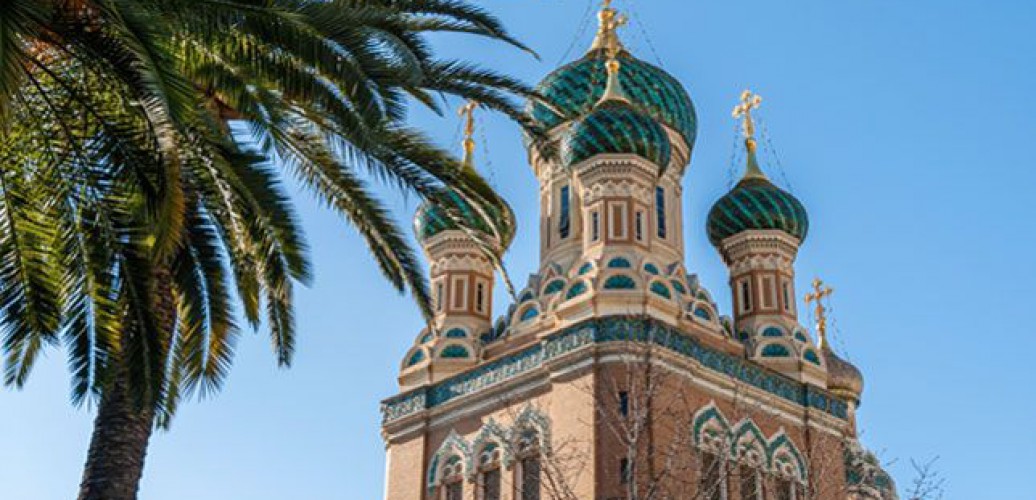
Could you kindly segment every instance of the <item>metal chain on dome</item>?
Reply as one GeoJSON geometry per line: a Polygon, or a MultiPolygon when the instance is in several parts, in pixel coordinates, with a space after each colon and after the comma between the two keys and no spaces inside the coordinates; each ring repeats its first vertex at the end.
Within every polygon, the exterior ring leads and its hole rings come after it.
{"type": "Polygon", "coordinates": [[[645,42],[660,68],[665,68],[665,65],[660,55],[652,41],[648,32],[645,27],[645,23],[641,19],[639,15],[633,6],[634,2],[628,0],[627,5],[627,10],[631,13],[640,32],[645,42]]]}
{"type": "Polygon", "coordinates": [[[775,167],[779,175],[780,180],[788,191],[794,192],[794,189],[786,174],[786,171],[775,148],[772,143],[768,128],[764,120],[759,120],[759,124],[761,125],[761,134],[765,141],[765,148],[768,154],[772,159],[775,167]]]}
{"type": "Polygon", "coordinates": [[[570,43],[555,65],[556,66],[560,66],[566,61],[576,45],[583,37],[593,17],[594,7],[598,0],[587,0],[587,6],[581,18],[579,26],[570,43]]]}
{"type": "Polygon", "coordinates": [[[727,191],[731,190],[734,186],[740,177],[739,175],[743,148],[740,142],[741,124],[735,121],[733,127],[731,152],[728,170],[727,191]]]}
{"type": "Polygon", "coordinates": [[[486,128],[482,117],[475,119],[475,128],[478,130],[480,142],[483,150],[483,156],[480,163],[482,171],[486,173],[485,179],[495,192],[497,189],[495,170],[492,160],[492,156],[489,150],[487,137],[485,132],[486,128]]]}

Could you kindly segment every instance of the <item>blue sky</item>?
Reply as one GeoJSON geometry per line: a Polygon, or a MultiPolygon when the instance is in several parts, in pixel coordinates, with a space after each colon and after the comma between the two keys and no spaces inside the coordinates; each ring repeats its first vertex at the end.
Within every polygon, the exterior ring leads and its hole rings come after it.
{"type": "MultiPolygon", "coordinates": [[[[1019,0],[717,1],[617,0],[618,8],[633,11],[623,37],[637,56],[662,65],[687,86],[700,116],[698,143],[685,182],[687,265],[729,311],[725,270],[703,231],[705,213],[730,183],[734,124],[729,112],[741,90],[748,86],[766,98],[760,113],[783,168],[769,156],[767,170],[805,203],[813,223],[797,264],[800,293],[815,274],[834,285],[835,344],[863,370],[867,384],[859,417],[865,443],[887,460],[902,484],[910,478],[909,458],[940,457],[938,467],[947,478],[948,499],[1031,500],[1036,411],[1034,399],[1036,332],[1030,317],[1036,295],[1036,216],[1036,169],[1028,147],[1036,136],[1036,58],[1036,4],[1019,0]]],[[[373,499],[381,496],[384,462],[379,427],[378,401],[395,392],[398,362],[422,325],[414,306],[383,283],[354,232],[299,193],[318,279],[298,296],[299,347],[294,368],[278,370],[263,332],[243,337],[233,373],[220,396],[183,407],[171,431],[154,436],[142,487],[142,499],[373,499]]],[[[73,499],[88,442],[92,412],[71,407],[63,353],[51,352],[23,392],[0,391],[0,497],[16,499],[73,499]]],[[[541,54],[541,61],[505,46],[457,36],[435,39],[444,54],[469,57],[532,82],[582,53],[592,37],[593,23],[578,33],[590,12],[588,0],[489,0],[482,3],[541,54]]],[[[537,267],[536,188],[516,127],[499,116],[481,115],[477,158],[487,176],[513,204],[522,226],[505,262],[519,283],[537,267]]],[[[451,148],[457,139],[457,118],[415,111],[411,121],[451,148]]],[[[384,194],[407,226],[416,204],[386,187],[384,194]]],[[[507,304],[503,293],[497,293],[497,312],[507,304]]]]}

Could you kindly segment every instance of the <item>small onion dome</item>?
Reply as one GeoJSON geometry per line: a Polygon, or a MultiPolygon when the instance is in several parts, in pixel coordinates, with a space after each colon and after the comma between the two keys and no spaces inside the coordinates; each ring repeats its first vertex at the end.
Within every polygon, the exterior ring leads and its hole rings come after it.
{"type": "Polygon", "coordinates": [[[803,242],[808,231],[808,218],[806,210],[799,200],[789,193],[772,184],[764,175],[747,175],[733,189],[714,204],[707,217],[707,231],[710,242],[718,247],[722,241],[729,237],[748,230],[781,230],[803,242]]]}
{"type": "Polygon", "coordinates": [[[863,387],[863,378],[861,372],[856,366],[841,358],[830,349],[825,346],[822,350],[827,367],[828,375],[828,389],[833,393],[838,396],[850,399],[858,404],[862,395],[863,387]]]}
{"type": "MultiPolygon", "coordinates": [[[[419,241],[423,243],[434,236],[448,230],[459,230],[458,226],[449,216],[446,209],[440,204],[425,201],[417,210],[414,220],[414,231],[419,241]]],[[[501,253],[507,249],[514,239],[515,217],[510,206],[502,200],[498,200],[498,204],[494,204],[486,209],[487,215],[504,221],[500,229],[506,231],[498,243],[501,253]]],[[[480,218],[472,206],[455,192],[450,191],[442,201],[457,207],[462,217],[470,228],[488,235],[493,233],[492,229],[480,218]]]]}
{"type": "Polygon", "coordinates": [[[662,126],[650,116],[637,110],[622,100],[608,100],[595,107],[593,111],[574,125],[562,143],[561,153],[564,165],[570,167],[599,154],[635,154],[664,168],[669,164],[672,150],[670,141],[662,126]]]}
{"type": "MultiPolygon", "coordinates": [[[[589,114],[604,94],[607,80],[606,67],[608,56],[604,49],[591,50],[587,55],[552,72],[535,89],[550,105],[536,101],[531,101],[527,112],[547,130],[589,114]]],[[[673,77],[661,69],[631,56],[623,49],[617,57],[621,65],[619,80],[633,106],[677,132],[684,140],[689,148],[693,146],[697,131],[697,119],[693,103],[683,86],[673,77]]]]}

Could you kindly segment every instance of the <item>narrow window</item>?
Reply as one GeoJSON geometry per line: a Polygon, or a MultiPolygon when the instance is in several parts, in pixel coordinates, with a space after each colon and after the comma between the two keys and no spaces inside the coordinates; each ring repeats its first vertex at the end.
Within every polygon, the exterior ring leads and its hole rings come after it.
{"type": "Polygon", "coordinates": [[[794,484],[790,480],[783,478],[777,480],[776,491],[776,500],[795,500],[794,484]]]}
{"type": "Polygon", "coordinates": [[[762,277],[763,297],[763,309],[769,309],[776,308],[774,293],[774,281],[772,277],[762,277]]]}
{"type": "Polygon", "coordinates": [[[443,282],[439,281],[436,286],[436,309],[440,312],[443,310],[444,300],[443,296],[444,290],[443,282]]]}
{"type": "Polygon", "coordinates": [[[631,481],[632,473],[632,469],[630,460],[626,458],[622,458],[620,462],[620,480],[621,484],[627,484],[631,481]]]}
{"type": "Polygon", "coordinates": [[[790,289],[788,281],[783,281],[782,284],[783,306],[785,311],[791,311],[790,289]]]}
{"type": "Polygon", "coordinates": [[[598,241],[600,236],[600,227],[599,212],[595,211],[591,213],[591,233],[592,237],[591,241],[598,241]]]}
{"type": "Polygon", "coordinates": [[[480,500],[500,500],[501,492],[501,473],[499,467],[485,471],[482,475],[482,491],[480,500]]]}
{"type": "Polygon", "coordinates": [[[700,477],[701,479],[700,490],[702,495],[699,497],[705,500],[725,500],[725,490],[722,479],[722,462],[719,457],[711,453],[706,452],[702,454],[700,477]]]}
{"type": "Polygon", "coordinates": [[[643,212],[637,210],[635,217],[635,237],[637,241],[643,241],[643,212]]]}
{"type": "Polygon", "coordinates": [[[748,279],[741,281],[740,285],[741,297],[741,310],[744,312],[748,312],[752,310],[750,286],[748,279]]]}
{"type": "Polygon", "coordinates": [[[656,187],[656,215],[658,227],[657,232],[658,237],[662,239],[666,239],[666,218],[665,195],[665,190],[661,187],[656,187]]]}
{"type": "Polygon", "coordinates": [[[739,468],[740,496],[741,500],[761,500],[761,494],[759,480],[760,479],[756,469],[746,465],[741,465],[739,468]]]}
{"type": "Polygon", "coordinates": [[[628,417],[629,413],[629,395],[627,391],[620,391],[619,394],[619,412],[622,417],[628,417]]]}
{"type": "Polygon", "coordinates": [[[478,283],[476,291],[476,307],[478,312],[484,312],[484,287],[483,283],[478,283]]]}
{"type": "Polygon", "coordinates": [[[564,239],[568,237],[570,232],[570,213],[569,186],[563,186],[560,190],[560,211],[559,232],[560,238],[564,239]]]}
{"type": "Polygon", "coordinates": [[[520,463],[520,479],[521,491],[520,500],[540,500],[540,460],[538,455],[534,455],[523,458],[520,463]]]}
{"type": "Polygon", "coordinates": [[[452,305],[455,310],[465,309],[466,295],[466,282],[465,278],[456,278],[453,283],[453,288],[454,292],[453,297],[453,303],[452,305]]]}
{"type": "Polygon", "coordinates": [[[444,486],[444,494],[443,496],[444,500],[462,500],[463,496],[462,487],[462,480],[456,480],[449,483],[444,486]]]}

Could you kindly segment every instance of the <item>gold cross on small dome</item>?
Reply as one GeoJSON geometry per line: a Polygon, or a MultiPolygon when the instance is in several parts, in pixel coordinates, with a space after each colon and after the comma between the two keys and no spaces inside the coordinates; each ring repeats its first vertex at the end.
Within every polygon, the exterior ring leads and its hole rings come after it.
{"type": "Polygon", "coordinates": [[[747,141],[754,140],[755,130],[754,123],[751,114],[753,109],[757,109],[761,106],[762,98],[758,94],[754,94],[751,90],[744,90],[741,95],[741,99],[738,105],[733,110],[732,116],[736,119],[743,118],[743,130],[747,141]]]}
{"type": "Polygon", "coordinates": [[[474,111],[480,104],[474,100],[470,100],[458,109],[458,116],[465,118],[464,134],[464,138],[462,142],[463,152],[464,150],[463,165],[466,167],[473,168],[473,159],[475,144],[473,137],[474,135],[474,111]]]}
{"type": "Polygon", "coordinates": [[[812,283],[814,292],[806,293],[805,300],[807,304],[815,302],[815,313],[817,320],[817,327],[820,347],[826,347],[827,343],[826,336],[826,324],[827,320],[826,313],[826,309],[822,303],[823,299],[833,294],[834,289],[825,285],[821,279],[815,278],[812,283]]]}

